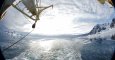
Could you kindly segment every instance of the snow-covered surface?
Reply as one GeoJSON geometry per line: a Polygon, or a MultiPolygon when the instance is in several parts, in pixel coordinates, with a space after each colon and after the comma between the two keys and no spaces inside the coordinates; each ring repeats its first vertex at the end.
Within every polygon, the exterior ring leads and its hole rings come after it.
{"type": "MultiPolygon", "coordinates": [[[[54,4],[54,8],[53,9],[49,9],[44,11],[42,16],[40,17],[40,21],[38,21],[36,28],[32,33],[20,42],[9,49],[7,50],[3,53],[7,60],[110,60],[114,50],[115,50],[115,41],[113,40],[98,40],[90,41],[89,39],[83,38],[78,38],[78,36],[76,35],[83,34],[90,32],[95,25],[99,23],[99,24],[111,22],[114,16],[115,18],[114,9],[109,7],[111,6],[107,3],[103,5],[99,4],[97,0],[42,0],[42,1],[46,6],[52,4],[54,4]]],[[[10,7],[2,21],[0,21],[0,45],[2,48],[2,50],[7,47],[9,46],[16,41],[20,39],[24,36],[30,31],[31,31],[31,23],[27,21],[23,15],[12,7],[10,7]]],[[[107,30],[104,30],[99,34],[90,35],[89,37],[97,37],[101,36],[104,37],[108,37],[114,34],[115,28],[110,29],[110,28],[106,26],[107,30]]],[[[32,23],[34,22],[29,19],[32,23]]],[[[104,26],[103,24],[102,27],[104,26]]]]}
{"type": "Polygon", "coordinates": [[[90,35],[87,37],[92,38],[109,38],[110,39],[113,34],[114,36],[115,32],[115,28],[111,29],[108,29],[104,31],[96,33],[97,34],[90,35]]]}
{"type": "MultiPolygon", "coordinates": [[[[40,17],[40,21],[38,21],[36,28],[33,32],[33,34],[39,34],[48,35],[52,35],[69,34],[83,34],[88,32],[92,29],[95,24],[99,23],[110,22],[112,18],[109,17],[114,16],[113,13],[114,13],[114,9],[107,5],[108,4],[102,5],[96,0],[79,0],[81,1],[77,0],[58,0],[54,1],[50,0],[43,0],[41,1],[45,4],[43,5],[49,5],[53,4],[54,5],[53,9],[51,8],[48,9],[43,12],[42,13],[40,17]]],[[[20,31],[28,32],[32,30],[31,26],[34,22],[28,18],[26,19],[24,15],[23,15],[18,11],[12,7],[10,7],[7,12],[2,22],[1,20],[1,24],[2,23],[10,29],[12,29],[20,31]],[[31,22],[31,23],[27,21],[30,20],[31,22]]],[[[23,8],[23,5],[19,5],[22,6],[23,8]]]]}
{"type": "Polygon", "coordinates": [[[115,22],[114,18],[111,23],[99,24],[98,24],[95,26],[94,27],[91,31],[88,36],[88,38],[92,38],[90,39],[95,38],[100,38],[111,39],[112,36],[115,35],[115,24],[114,20],[115,22]]]}

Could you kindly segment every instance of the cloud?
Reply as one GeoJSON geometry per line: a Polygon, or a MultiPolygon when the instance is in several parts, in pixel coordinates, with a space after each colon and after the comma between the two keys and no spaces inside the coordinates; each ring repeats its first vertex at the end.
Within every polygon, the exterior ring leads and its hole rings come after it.
{"type": "MultiPolygon", "coordinates": [[[[53,1],[54,4],[54,8],[52,9],[50,8],[44,11],[41,16],[39,21],[38,22],[36,26],[36,28],[33,33],[36,34],[46,34],[50,35],[55,34],[68,34],[85,33],[90,31],[95,24],[99,23],[103,23],[109,21],[110,16],[113,11],[113,10],[109,8],[105,5],[104,6],[100,5],[97,2],[93,4],[95,5],[93,6],[92,7],[93,3],[88,4],[90,3],[88,2],[95,2],[95,0],[89,1],[91,0],[87,0],[79,1],[80,2],[73,0],[74,1],[66,0],[62,0],[64,1],[58,0],[60,1],[55,0],[57,1],[53,1]],[[55,5],[56,3],[60,3],[57,5],[55,5]],[[80,26],[80,28],[76,28],[79,26],[80,26]],[[75,4],[71,4],[73,3],[75,2],[75,4]],[[78,6],[79,8],[75,7],[78,6]],[[77,4],[78,3],[80,4],[77,4]],[[86,30],[83,30],[84,29],[86,30]]],[[[2,20],[3,24],[3,25],[7,26],[10,29],[26,32],[28,32],[32,29],[31,26],[34,22],[28,18],[26,20],[25,16],[18,11],[12,7],[11,6],[8,10],[6,15],[3,21],[2,20]],[[29,20],[33,23],[32,24],[27,21],[28,20],[29,20]]],[[[48,5],[46,4],[50,5],[52,4],[51,1],[46,1],[44,2],[43,0],[43,5],[48,5]]],[[[21,4],[20,6],[22,6],[21,4]]]]}

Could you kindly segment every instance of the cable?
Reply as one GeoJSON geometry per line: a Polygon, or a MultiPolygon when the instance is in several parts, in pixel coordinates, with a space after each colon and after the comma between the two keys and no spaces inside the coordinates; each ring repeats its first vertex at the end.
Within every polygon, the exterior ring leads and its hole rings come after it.
{"type": "Polygon", "coordinates": [[[27,21],[31,24],[33,23],[30,21],[29,20],[24,14],[23,15],[27,21]]]}
{"type": "MultiPolygon", "coordinates": [[[[9,46],[7,48],[3,49],[2,53],[3,52],[7,50],[19,42],[25,38],[31,33],[33,33],[31,32],[35,29],[32,30],[20,39],[9,46]]],[[[25,16],[25,15],[23,16],[32,24],[25,16]]],[[[5,1],[6,1],[7,0],[5,0],[5,1]]]]}
{"type": "MultiPolygon", "coordinates": [[[[28,22],[32,24],[30,20],[29,22],[29,19],[23,14],[22,14],[28,22]]],[[[24,11],[25,8],[21,9],[24,11]]]]}
{"type": "Polygon", "coordinates": [[[25,38],[31,33],[33,33],[31,32],[35,29],[31,29],[33,30],[31,31],[20,39],[11,45],[1,51],[3,52],[7,50],[19,42],[25,38]]]}

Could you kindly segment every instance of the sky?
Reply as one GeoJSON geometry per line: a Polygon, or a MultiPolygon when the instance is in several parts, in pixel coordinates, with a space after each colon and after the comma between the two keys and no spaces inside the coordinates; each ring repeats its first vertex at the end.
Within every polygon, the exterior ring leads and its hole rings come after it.
{"type": "MultiPolygon", "coordinates": [[[[111,22],[112,17],[111,19],[111,17],[115,14],[113,14],[114,10],[113,8],[109,8],[111,7],[107,2],[103,5],[102,5],[96,0],[42,0],[42,5],[47,6],[54,4],[52,5],[54,5],[53,9],[51,8],[46,9],[48,10],[43,11],[40,17],[40,20],[37,22],[36,27],[32,33],[32,34],[49,35],[54,35],[69,34],[76,35],[88,33],[96,24],[99,24],[111,22]]],[[[35,21],[33,21],[27,17],[25,16],[21,13],[11,6],[7,11],[6,15],[4,17],[0,23],[2,25],[3,25],[9,29],[16,31],[27,32],[31,31],[32,29],[31,27],[34,22],[35,21]]],[[[21,7],[23,6],[21,5],[20,5],[21,7]]]]}
{"type": "MultiPolygon", "coordinates": [[[[90,42],[89,41],[85,41],[77,38],[74,38],[72,39],[73,35],[85,34],[86,33],[90,32],[95,25],[97,24],[101,24],[111,22],[112,18],[115,16],[113,8],[109,8],[112,7],[107,3],[106,3],[103,5],[102,5],[96,0],[42,0],[42,5],[45,6],[54,5],[53,9],[51,8],[46,9],[48,10],[43,11],[40,17],[40,20],[37,22],[36,27],[33,32],[20,43],[15,46],[14,45],[14,49],[16,46],[16,50],[7,51],[9,52],[6,55],[10,56],[9,54],[14,54],[14,53],[15,51],[17,55],[18,53],[19,55],[16,58],[17,59],[21,57],[22,59],[26,57],[25,56],[28,58],[33,57],[35,57],[39,55],[44,56],[44,52],[50,50],[53,45],[53,49],[59,49],[59,57],[66,57],[65,53],[61,52],[62,55],[64,56],[60,55],[60,51],[62,48],[66,48],[63,50],[65,51],[68,57],[68,53],[70,53],[69,55],[73,57],[75,56],[76,58],[76,54],[74,55],[74,50],[76,52],[79,48],[79,47],[83,46],[84,43],[86,43],[85,45],[85,48],[90,47],[91,51],[95,50],[98,51],[95,49],[95,44],[97,49],[98,47],[108,46],[105,44],[111,43],[107,41],[107,43],[102,43],[105,45],[101,46],[94,43],[92,43],[89,47],[89,45],[87,46],[86,44],[90,42]],[[26,49],[27,51],[26,53],[26,51],[20,54],[19,53],[19,52],[16,51],[19,51],[22,49],[26,49]],[[57,35],[60,37],[55,36],[51,37],[53,36],[43,36],[45,35],[57,35]],[[24,47],[27,46],[28,46],[28,44],[30,49],[28,51],[28,47],[24,47]],[[40,50],[36,49],[36,48],[40,47],[40,50]],[[71,54],[70,50],[71,51],[73,52],[72,54],[71,54]],[[73,41],[69,41],[71,40],[75,40],[73,41]],[[94,48],[92,47],[93,46],[94,46],[94,48]],[[35,53],[37,52],[38,54],[35,53]],[[71,47],[73,48],[70,48],[71,47]],[[21,49],[18,49],[19,48],[21,49]],[[45,49],[47,50],[44,50],[45,49]]],[[[14,34],[14,36],[13,38],[6,40],[11,37],[9,36],[13,36],[13,35],[10,35],[3,36],[3,38],[5,37],[6,39],[3,39],[4,40],[1,45],[6,47],[10,45],[19,39],[26,35],[27,33],[21,35],[19,33],[20,33],[21,32],[27,32],[29,33],[32,29],[32,25],[34,22],[34,21],[25,16],[21,13],[11,6],[7,11],[5,16],[4,17],[0,22],[0,32],[4,32],[5,30],[14,31],[19,32],[14,34]],[[19,34],[19,38],[17,38],[19,34]],[[7,36],[8,36],[7,38],[6,37],[7,36]],[[15,37],[16,35],[16,39],[15,37]],[[5,44],[4,42],[5,40],[5,44]]],[[[45,53],[45,56],[46,56],[48,57],[52,55],[47,55],[45,53]]],[[[19,7],[23,7],[22,3],[19,7]]],[[[105,47],[101,49],[104,49],[105,51],[105,47]]],[[[111,33],[109,32],[111,31],[107,32],[107,33],[111,33]]],[[[104,51],[103,50],[99,49],[102,51],[104,51]]],[[[105,34],[107,34],[106,33],[102,33],[105,34]]],[[[42,57],[45,58],[47,58],[46,57],[42,57]]],[[[84,48],[83,50],[85,50],[84,48]]],[[[100,52],[102,53],[104,52],[100,52]]],[[[83,55],[85,55],[84,53],[83,55]]],[[[11,60],[13,60],[12,58],[11,60]]],[[[12,56],[14,55],[11,55],[12,56]]],[[[81,55],[80,56],[81,58],[81,55]]],[[[15,57],[14,59],[15,60],[15,57]]]]}

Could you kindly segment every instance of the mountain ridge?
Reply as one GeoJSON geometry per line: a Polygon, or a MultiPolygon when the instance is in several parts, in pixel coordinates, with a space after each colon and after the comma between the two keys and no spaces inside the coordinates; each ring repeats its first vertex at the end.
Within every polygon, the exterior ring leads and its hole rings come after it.
{"type": "Polygon", "coordinates": [[[93,38],[105,38],[115,40],[115,32],[114,34],[115,30],[115,19],[114,17],[111,23],[98,24],[94,26],[92,30],[88,33],[88,37],[92,39],[93,38]]]}

